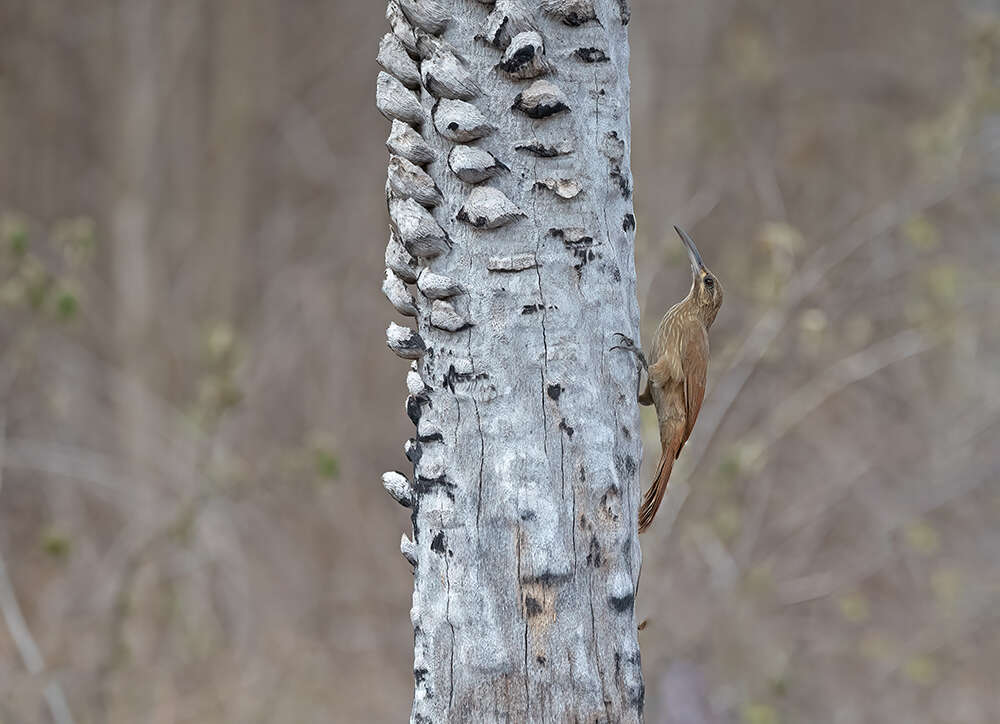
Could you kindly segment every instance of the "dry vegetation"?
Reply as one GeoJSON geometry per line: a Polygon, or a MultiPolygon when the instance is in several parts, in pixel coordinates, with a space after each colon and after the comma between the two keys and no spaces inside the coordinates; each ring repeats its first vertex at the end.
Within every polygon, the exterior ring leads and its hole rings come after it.
{"type": "MultiPolygon", "coordinates": [[[[367,1],[100,1],[6,0],[0,7],[0,590],[0,723],[46,721],[59,685],[76,722],[400,721],[412,694],[408,569],[395,547],[406,516],[384,496],[378,475],[404,463],[403,365],[384,349],[382,334],[392,311],[381,297],[385,125],[374,109],[375,51],[385,20],[367,1]]],[[[686,268],[670,224],[686,224],[727,287],[727,302],[714,330],[709,398],[657,525],[645,538],[639,610],[650,722],[887,722],[987,723],[1000,720],[995,674],[1000,662],[1000,231],[1000,8],[959,0],[633,1],[633,169],[644,337],[685,287],[686,268]]]]}

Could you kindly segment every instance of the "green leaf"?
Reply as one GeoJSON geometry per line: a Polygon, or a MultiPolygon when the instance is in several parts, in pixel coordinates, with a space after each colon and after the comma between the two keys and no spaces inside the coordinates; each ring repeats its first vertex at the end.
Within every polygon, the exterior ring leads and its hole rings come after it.
{"type": "Polygon", "coordinates": [[[330,451],[323,449],[316,449],[315,454],[316,472],[322,477],[328,479],[338,479],[340,470],[338,458],[330,451]]]}
{"type": "Polygon", "coordinates": [[[71,547],[70,539],[65,535],[61,533],[54,528],[48,528],[43,533],[41,542],[42,548],[47,554],[56,559],[65,559],[69,555],[71,547]]]}
{"type": "Polygon", "coordinates": [[[56,295],[56,309],[57,315],[61,320],[66,321],[72,320],[77,314],[79,305],[77,297],[71,290],[62,287],[56,295]]]}

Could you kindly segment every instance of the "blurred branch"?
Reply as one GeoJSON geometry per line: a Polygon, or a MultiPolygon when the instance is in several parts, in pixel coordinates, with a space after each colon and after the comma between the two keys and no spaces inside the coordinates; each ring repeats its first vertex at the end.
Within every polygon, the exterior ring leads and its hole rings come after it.
{"type": "MultiPolygon", "coordinates": [[[[29,628],[18,603],[16,593],[8,574],[4,558],[0,551],[0,606],[5,622],[26,669],[34,676],[42,675],[45,670],[44,658],[29,628]]],[[[51,679],[46,685],[43,694],[52,717],[56,724],[72,724],[73,720],[61,688],[57,681],[51,679]]],[[[0,412],[0,489],[2,489],[2,480],[6,443],[6,416],[0,412]]]]}
{"type": "MultiPolygon", "coordinates": [[[[199,509],[210,495],[210,491],[202,491],[176,508],[172,516],[146,536],[138,536],[139,529],[135,530],[133,535],[127,535],[129,530],[115,543],[125,549],[122,573],[118,575],[111,597],[111,621],[109,625],[111,642],[108,658],[102,667],[100,679],[106,686],[106,680],[117,664],[119,655],[124,648],[124,627],[130,611],[129,600],[134,581],[147,553],[151,551],[161,542],[178,535],[191,524],[199,509]]],[[[107,570],[117,570],[118,566],[107,565],[107,570]]]]}
{"type": "MultiPolygon", "coordinates": [[[[826,401],[851,384],[861,381],[894,364],[927,351],[944,343],[946,338],[928,339],[912,328],[899,333],[838,361],[807,382],[780,403],[769,418],[765,438],[744,463],[750,469],[760,464],[766,452],[826,401]]],[[[749,513],[750,521],[736,558],[745,565],[750,556],[763,522],[771,490],[772,478],[765,475],[759,488],[759,493],[749,513]]],[[[991,407],[975,425],[960,427],[951,425],[946,433],[950,443],[946,449],[966,444],[985,425],[994,424],[996,410],[991,407]]],[[[848,477],[848,481],[833,489],[830,497],[830,504],[846,495],[872,468],[871,462],[864,462],[848,477]]]]}
{"type": "MultiPolygon", "coordinates": [[[[881,471],[893,470],[892,466],[875,465],[871,460],[850,462],[857,467],[834,484],[815,489],[814,500],[798,506],[812,512],[800,514],[799,519],[788,523],[786,527],[787,532],[773,545],[764,557],[770,557],[793,540],[794,536],[817,522],[817,518],[826,516],[831,509],[847,498],[854,487],[870,473],[877,469],[881,471]]],[[[1000,423],[997,416],[1000,411],[1000,404],[994,404],[975,414],[971,422],[960,419],[949,420],[942,426],[946,431],[939,446],[926,446],[920,456],[909,460],[911,467],[926,471],[928,458],[936,458],[939,450],[967,449],[970,444],[992,426],[1000,423]]],[[[947,456],[946,465],[954,464],[958,457],[947,456]]],[[[796,547],[801,550],[801,543],[796,547]]]]}
{"type": "MultiPolygon", "coordinates": [[[[764,442],[753,451],[746,463],[752,469],[762,460],[766,452],[827,400],[848,386],[870,377],[887,367],[927,351],[942,343],[943,339],[929,340],[913,329],[906,330],[836,362],[783,400],[771,415],[764,442]]],[[[772,486],[772,476],[764,476],[748,515],[749,521],[735,557],[745,565],[751,554],[764,519],[772,486]]]]}
{"type": "MultiPolygon", "coordinates": [[[[879,571],[898,554],[886,549],[880,554],[866,553],[863,559],[856,562],[846,570],[838,573],[827,571],[797,578],[778,584],[778,599],[784,605],[792,605],[827,597],[839,591],[856,586],[879,571]]],[[[1000,463],[994,462],[980,475],[969,477],[950,486],[933,486],[931,494],[923,500],[911,502],[913,496],[908,493],[906,507],[896,514],[884,534],[889,541],[906,523],[916,518],[925,516],[976,490],[988,481],[993,480],[1000,470],[1000,463]]],[[[958,465],[969,456],[971,446],[977,438],[1000,423],[995,418],[969,428],[962,437],[967,437],[967,443],[953,450],[941,464],[946,469],[957,469],[958,465]]]]}
{"type": "Polygon", "coordinates": [[[879,673],[877,681],[881,684],[899,671],[910,657],[916,655],[927,655],[954,645],[957,640],[982,631],[985,636],[995,630],[1000,618],[1000,608],[997,604],[997,597],[993,595],[985,598],[978,608],[953,625],[929,627],[917,632],[915,636],[905,643],[903,652],[898,655],[895,663],[879,673]]]}
{"type": "MultiPolygon", "coordinates": [[[[102,570],[119,571],[105,588],[108,592],[111,614],[108,626],[109,647],[105,659],[99,667],[100,697],[99,710],[108,712],[108,691],[111,677],[119,667],[122,652],[126,647],[125,626],[132,611],[131,598],[135,583],[142,566],[159,546],[182,537],[184,531],[194,527],[198,518],[213,499],[233,492],[233,485],[216,481],[204,474],[216,445],[224,446],[217,433],[204,433],[192,476],[198,488],[174,507],[170,516],[162,523],[151,528],[147,520],[138,519],[132,522],[116,539],[105,556],[101,566],[102,570]]],[[[239,544],[229,548],[237,572],[226,570],[227,577],[239,575],[241,585],[233,598],[240,598],[249,605],[248,567],[245,556],[239,544]]],[[[100,600],[104,591],[95,588],[94,597],[99,600],[98,608],[106,607],[100,600]]],[[[245,633],[248,625],[237,627],[245,633]]]]}
{"type": "Polygon", "coordinates": [[[781,190],[773,153],[765,153],[759,143],[755,143],[742,125],[736,125],[736,131],[746,150],[747,163],[751,182],[766,217],[771,220],[779,220],[783,221],[787,219],[787,207],[781,190]]]}
{"type": "Polygon", "coordinates": [[[133,494],[134,486],[129,485],[125,475],[116,471],[113,458],[72,445],[25,438],[7,440],[4,463],[5,467],[30,471],[77,480],[90,486],[106,500],[120,506],[126,503],[130,507],[137,507],[141,501],[133,494]]]}
{"type": "Polygon", "coordinates": [[[912,328],[875,343],[860,351],[839,360],[811,379],[779,403],[771,416],[763,445],[748,459],[747,464],[753,467],[771,446],[787,434],[827,400],[845,388],[870,377],[887,367],[920,354],[944,343],[944,338],[930,339],[912,328]]]}

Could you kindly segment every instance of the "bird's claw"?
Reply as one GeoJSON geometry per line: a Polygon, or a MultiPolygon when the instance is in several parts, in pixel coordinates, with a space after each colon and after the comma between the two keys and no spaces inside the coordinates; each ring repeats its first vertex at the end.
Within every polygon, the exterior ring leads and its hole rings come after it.
{"type": "Polygon", "coordinates": [[[633,339],[621,333],[614,333],[613,336],[620,339],[620,343],[611,347],[609,351],[619,349],[625,350],[634,354],[642,366],[644,370],[648,370],[648,366],[647,361],[643,352],[635,343],[633,339]]]}
{"type": "Polygon", "coordinates": [[[611,347],[609,350],[623,349],[625,350],[632,351],[636,349],[636,347],[633,339],[621,333],[614,333],[613,336],[621,340],[620,344],[611,347]]]}

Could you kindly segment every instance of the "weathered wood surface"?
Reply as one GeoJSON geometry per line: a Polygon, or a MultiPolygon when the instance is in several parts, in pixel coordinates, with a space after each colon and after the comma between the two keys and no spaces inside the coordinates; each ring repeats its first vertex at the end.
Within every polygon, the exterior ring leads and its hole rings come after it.
{"type": "Polygon", "coordinates": [[[403,555],[415,563],[413,606],[415,695],[411,721],[640,721],[643,687],[633,608],[641,558],[635,529],[640,451],[634,359],[610,350],[615,331],[638,337],[629,152],[627,6],[624,0],[545,0],[541,3],[390,0],[390,35],[381,43],[378,107],[393,122],[387,190],[393,233],[387,253],[386,293],[398,311],[417,318],[411,332],[391,326],[387,343],[400,356],[415,360],[407,379],[406,411],[417,428],[405,451],[415,467],[413,476],[386,475],[386,486],[395,501],[412,506],[413,537],[401,540],[403,555]]]}

